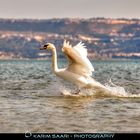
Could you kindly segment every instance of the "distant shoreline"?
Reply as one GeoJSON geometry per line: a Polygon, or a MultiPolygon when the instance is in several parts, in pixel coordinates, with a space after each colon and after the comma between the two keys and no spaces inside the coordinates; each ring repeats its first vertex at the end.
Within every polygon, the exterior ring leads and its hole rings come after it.
{"type": "MultiPolygon", "coordinates": [[[[27,58],[19,59],[13,58],[15,59],[0,59],[0,61],[33,61],[31,60],[38,61],[51,61],[52,59],[51,58],[47,58],[41,59],[40,58],[38,59],[34,58],[36,59],[31,59],[33,58],[29,59],[27,58]]],[[[139,62],[140,58],[135,59],[133,58],[125,58],[127,59],[123,58],[114,58],[112,59],[90,59],[90,61],[132,61],[130,60],[134,61],[133,60],[137,61],[138,60],[139,62]]],[[[59,60],[62,61],[67,61],[67,59],[65,58],[58,58],[58,62],[59,60]]]]}
{"type": "Polygon", "coordinates": [[[105,60],[116,59],[140,59],[140,46],[139,48],[140,40],[140,19],[129,19],[121,18],[117,19],[109,18],[92,18],[88,19],[72,18],[64,18],[62,19],[56,18],[52,19],[41,20],[7,19],[0,19],[0,59],[26,59],[30,58],[34,59],[49,59],[46,57],[51,57],[50,53],[38,50],[44,43],[49,42],[54,44],[56,48],[58,53],[58,57],[64,57],[61,50],[64,39],[68,40],[73,45],[75,45],[81,41],[86,45],[88,50],[89,58],[105,60]]]}

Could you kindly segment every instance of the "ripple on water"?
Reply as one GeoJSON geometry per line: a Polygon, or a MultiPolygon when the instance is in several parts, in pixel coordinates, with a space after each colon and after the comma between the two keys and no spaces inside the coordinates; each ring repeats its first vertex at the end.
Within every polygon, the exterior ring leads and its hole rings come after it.
{"type": "MultiPolygon", "coordinates": [[[[51,62],[41,61],[0,61],[0,119],[0,132],[21,132],[23,133],[27,131],[36,132],[94,132],[140,132],[140,123],[139,119],[140,117],[140,101],[138,95],[120,98],[112,96],[98,96],[100,95],[92,96],[64,96],[59,94],[63,86],[55,77],[50,71],[51,62]]],[[[98,61],[93,63],[96,70],[94,74],[95,79],[102,83],[106,83],[111,78],[113,83],[128,89],[131,93],[140,94],[140,87],[139,89],[140,82],[140,62],[131,61],[127,62],[115,61],[98,61]]],[[[65,65],[63,61],[61,65],[65,65]]]]}

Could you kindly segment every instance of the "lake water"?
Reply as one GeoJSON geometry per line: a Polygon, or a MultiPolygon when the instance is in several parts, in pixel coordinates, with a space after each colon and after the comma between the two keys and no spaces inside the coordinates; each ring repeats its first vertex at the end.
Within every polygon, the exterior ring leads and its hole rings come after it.
{"type": "MultiPolygon", "coordinates": [[[[102,93],[91,96],[67,96],[61,95],[61,90],[65,88],[67,89],[69,85],[63,81],[57,78],[51,71],[51,61],[45,60],[18,60],[2,61],[1,59],[0,64],[0,132],[20,132],[24,133],[28,131],[33,132],[102,132],[133,132],[140,133],[140,60],[128,60],[96,61],[92,61],[95,69],[93,76],[95,79],[105,85],[109,85],[108,81],[111,77],[112,82],[119,86],[124,88],[125,92],[119,90],[119,93],[113,91],[113,95],[107,95],[107,96],[102,93]]],[[[59,63],[59,67],[64,67],[67,62],[59,59],[60,65],[59,63]]]]}

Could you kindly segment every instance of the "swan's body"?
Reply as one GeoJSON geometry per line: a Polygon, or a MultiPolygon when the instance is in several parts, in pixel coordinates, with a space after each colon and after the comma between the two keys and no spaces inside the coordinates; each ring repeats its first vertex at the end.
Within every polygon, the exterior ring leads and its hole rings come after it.
{"type": "Polygon", "coordinates": [[[72,47],[69,43],[69,42],[64,41],[62,49],[63,53],[67,56],[69,63],[67,67],[63,69],[58,69],[57,62],[57,54],[56,49],[54,45],[50,43],[48,43],[42,48],[40,49],[48,49],[52,51],[52,64],[53,72],[58,76],[64,79],[65,80],[70,82],[76,85],[79,89],[84,88],[93,88],[91,87],[98,88],[104,88],[106,87],[100,84],[100,83],[96,81],[91,77],[94,70],[94,69],[91,63],[87,57],[87,50],[83,43],[79,42],[76,46],[72,47]]]}

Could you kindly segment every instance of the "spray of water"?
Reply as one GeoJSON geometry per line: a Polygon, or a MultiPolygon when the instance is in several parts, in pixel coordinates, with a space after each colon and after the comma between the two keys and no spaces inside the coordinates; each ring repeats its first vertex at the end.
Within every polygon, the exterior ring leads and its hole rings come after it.
{"type": "Polygon", "coordinates": [[[128,91],[127,92],[123,86],[119,86],[115,84],[111,81],[111,77],[108,82],[104,84],[105,88],[103,89],[97,88],[85,89],[81,89],[80,93],[78,94],[73,94],[73,90],[71,86],[71,89],[70,87],[68,88],[67,86],[67,88],[64,86],[62,86],[60,90],[61,90],[63,95],[68,96],[88,96],[103,97],[113,97],[111,96],[116,97],[140,97],[140,94],[133,94],[128,91]]]}

